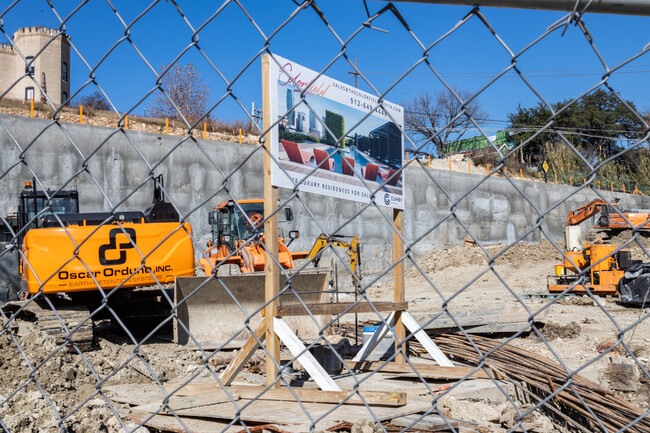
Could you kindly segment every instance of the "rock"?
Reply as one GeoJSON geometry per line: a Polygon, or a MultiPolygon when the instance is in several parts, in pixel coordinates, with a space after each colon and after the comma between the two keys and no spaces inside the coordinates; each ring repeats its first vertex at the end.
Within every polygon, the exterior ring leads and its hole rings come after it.
{"type": "Polygon", "coordinates": [[[356,421],[353,425],[351,429],[351,433],[381,433],[383,430],[379,424],[373,420],[363,419],[356,421]]]}
{"type": "Polygon", "coordinates": [[[638,373],[636,365],[625,363],[609,363],[605,374],[605,378],[607,381],[609,389],[612,390],[630,392],[638,390],[638,373]]]}

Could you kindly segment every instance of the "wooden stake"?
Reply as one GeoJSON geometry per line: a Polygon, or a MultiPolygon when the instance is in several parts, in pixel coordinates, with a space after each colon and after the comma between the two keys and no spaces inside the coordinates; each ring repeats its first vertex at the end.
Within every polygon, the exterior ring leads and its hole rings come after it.
{"type": "Polygon", "coordinates": [[[251,335],[238,352],[234,359],[229,364],[225,370],[221,373],[220,378],[224,385],[225,386],[230,385],[236,376],[253,354],[259,346],[258,338],[260,342],[264,342],[266,335],[266,324],[263,320],[255,331],[255,335],[251,335]]]}
{"type": "MultiPolygon", "coordinates": [[[[393,209],[393,224],[395,228],[393,235],[393,261],[396,262],[402,258],[404,254],[404,245],[400,236],[404,231],[404,211],[399,209],[393,209]]],[[[402,311],[395,311],[395,351],[397,355],[395,359],[396,363],[406,363],[406,347],[405,340],[406,334],[404,325],[402,319],[402,311]],[[400,346],[399,342],[403,343],[400,346]]],[[[405,295],[404,262],[403,260],[394,267],[394,302],[405,302],[405,295]]]]}
{"type": "MultiPolygon", "coordinates": [[[[266,220],[264,225],[266,253],[265,262],[265,301],[267,314],[264,319],[266,323],[266,346],[268,352],[266,358],[266,380],[267,386],[280,387],[280,382],[276,380],[278,375],[278,366],[280,362],[280,341],[274,330],[274,318],[278,304],[278,298],[280,284],[279,271],[276,261],[279,255],[278,217],[276,213],[278,203],[278,188],[272,185],[271,171],[273,162],[271,157],[272,143],[268,133],[264,142],[265,151],[263,159],[264,181],[264,213],[266,220]]],[[[263,129],[268,130],[271,124],[270,111],[271,113],[269,53],[262,56],[263,98],[263,129]]]]}

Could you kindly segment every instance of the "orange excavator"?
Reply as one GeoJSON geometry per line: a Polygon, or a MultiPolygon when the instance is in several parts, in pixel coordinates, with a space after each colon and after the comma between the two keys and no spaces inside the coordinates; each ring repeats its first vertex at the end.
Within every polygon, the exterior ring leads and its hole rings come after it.
{"type": "Polygon", "coordinates": [[[601,199],[595,199],[589,203],[571,212],[567,215],[566,226],[575,226],[600,213],[600,215],[593,228],[600,231],[616,231],[630,229],[637,227],[643,230],[650,230],[650,210],[620,209],[618,201],[610,203],[601,199]]]}
{"type": "Polygon", "coordinates": [[[648,295],[650,286],[633,276],[630,272],[642,265],[641,261],[632,260],[630,250],[620,250],[616,253],[616,247],[600,239],[592,243],[586,241],[581,245],[582,232],[579,224],[598,213],[602,214],[594,227],[598,230],[619,230],[632,228],[621,215],[625,216],[635,226],[647,224],[648,214],[627,210],[617,210],[618,203],[609,203],[601,199],[597,199],[578,209],[569,213],[566,221],[565,234],[566,250],[563,265],[557,265],[555,275],[548,279],[547,288],[550,293],[561,293],[570,289],[571,293],[583,294],[588,291],[598,295],[612,295],[619,294],[625,303],[636,304],[643,302],[648,295]],[[625,286],[622,294],[620,281],[624,279],[625,286]]]}
{"type": "MultiPolygon", "coordinates": [[[[208,242],[208,248],[205,252],[204,257],[199,259],[199,263],[207,276],[217,272],[219,267],[226,265],[237,265],[242,273],[263,271],[265,264],[265,235],[263,231],[264,209],[264,199],[259,199],[234,201],[230,200],[219,204],[208,216],[209,223],[212,227],[212,240],[208,242]]],[[[294,260],[306,258],[309,252],[290,252],[288,246],[299,237],[299,231],[289,231],[289,242],[281,235],[279,241],[279,263],[285,269],[294,269],[294,260]]],[[[293,220],[293,214],[290,207],[284,207],[284,214],[286,222],[293,220]]]]}

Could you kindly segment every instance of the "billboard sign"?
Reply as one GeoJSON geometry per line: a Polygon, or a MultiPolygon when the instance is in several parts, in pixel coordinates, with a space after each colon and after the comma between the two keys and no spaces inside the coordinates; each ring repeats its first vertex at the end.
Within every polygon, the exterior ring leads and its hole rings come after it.
{"type": "Polygon", "coordinates": [[[278,164],[273,163],[272,182],[274,186],[293,189],[298,184],[301,191],[368,203],[374,191],[377,204],[393,208],[404,209],[404,173],[400,171],[403,163],[403,107],[383,100],[382,106],[372,111],[378,104],[377,97],[324,75],[314,81],[318,73],[296,63],[274,55],[268,58],[269,64],[268,82],[271,124],[280,120],[270,131],[271,151],[278,164]],[[306,89],[305,100],[301,102],[301,93],[306,89]]]}

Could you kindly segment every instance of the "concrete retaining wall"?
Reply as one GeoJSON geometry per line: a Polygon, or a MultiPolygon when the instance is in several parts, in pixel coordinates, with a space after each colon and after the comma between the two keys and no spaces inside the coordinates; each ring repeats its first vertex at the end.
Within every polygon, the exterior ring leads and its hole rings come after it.
{"type": "MultiPolygon", "coordinates": [[[[262,149],[247,145],[191,139],[133,131],[122,132],[109,128],[48,121],[0,114],[0,213],[5,215],[16,211],[16,199],[25,181],[36,175],[45,187],[56,188],[73,179],[65,188],[78,188],[81,199],[81,211],[143,210],[152,202],[152,183],[145,181],[150,173],[163,174],[169,197],[192,224],[197,245],[197,256],[210,236],[210,227],[207,223],[207,212],[230,194],[237,199],[261,197],[263,190],[262,149]]],[[[408,242],[415,242],[410,250],[416,258],[437,249],[452,245],[460,245],[468,234],[465,227],[479,240],[486,243],[522,241],[538,242],[543,234],[535,227],[541,213],[553,208],[540,225],[552,240],[562,240],[566,214],[596,197],[595,192],[566,186],[499,178],[484,179],[481,175],[408,167],[406,173],[405,236],[408,242]]],[[[301,201],[294,198],[291,202],[296,221],[284,225],[285,230],[297,228],[302,236],[291,249],[308,249],[323,230],[358,236],[363,244],[363,269],[365,274],[376,274],[391,263],[392,210],[384,208],[378,209],[350,201],[338,200],[301,193],[301,201]]],[[[625,207],[650,208],[650,198],[616,193],[625,207]]],[[[291,191],[280,190],[281,199],[291,196],[291,191]]],[[[605,196],[611,199],[612,193],[604,191],[605,196]]]]}

